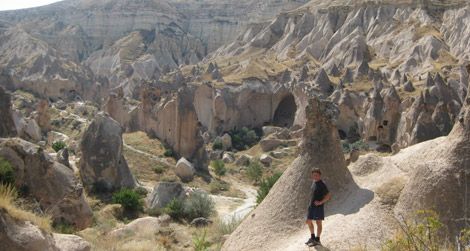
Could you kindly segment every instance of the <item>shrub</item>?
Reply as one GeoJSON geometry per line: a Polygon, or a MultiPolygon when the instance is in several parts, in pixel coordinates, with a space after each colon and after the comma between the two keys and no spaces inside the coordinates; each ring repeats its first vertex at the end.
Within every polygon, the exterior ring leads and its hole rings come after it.
{"type": "Polygon", "coordinates": [[[221,236],[230,234],[239,226],[242,221],[242,218],[236,216],[232,216],[230,219],[224,220],[219,220],[221,219],[216,220],[216,227],[217,233],[221,235],[221,236]]]}
{"type": "Polygon", "coordinates": [[[55,152],[58,152],[66,147],[66,146],[65,142],[61,141],[55,141],[57,142],[53,142],[52,147],[55,152]]]}
{"type": "Polygon", "coordinates": [[[214,180],[210,183],[209,188],[209,189],[212,194],[216,194],[221,192],[224,191],[228,191],[230,186],[229,185],[228,183],[223,181],[218,180],[214,180]]]}
{"type": "Polygon", "coordinates": [[[1,157],[0,158],[0,184],[5,184],[5,185],[9,184],[13,184],[15,182],[14,171],[12,165],[8,161],[1,157]]]}
{"type": "Polygon", "coordinates": [[[231,136],[232,140],[232,147],[240,151],[245,150],[249,147],[253,146],[254,145],[259,141],[259,137],[255,131],[244,127],[243,128],[239,130],[235,129],[230,131],[229,134],[231,136]]]}
{"type": "Polygon", "coordinates": [[[153,170],[155,173],[160,174],[164,173],[166,169],[163,165],[158,165],[154,167],[153,170]]]}
{"type": "Polygon", "coordinates": [[[263,172],[261,164],[257,161],[252,161],[246,169],[247,176],[253,181],[257,183],[258,182],[259,182],[262,176],[262,172],[263,172]]]}
{"type": "Polygon", "coordinates": [[[134,190],[138,195],[139,193],[140,197],[145,197],[148,193],[148,192],[144,187],[140,187],[140,186],[134,189],[136,190],[134,190]]]}
{"type": "Polygon", "coordinates": [[[167,214],[172,218],[176,220],[180,220],[180,219],[184,218],[185,214],[184,213],[184,203],[181,199],[173,198],[165,207],[163,211],[167,214]]]}
{"type": "Polygon", "coordinates": [[[214,140],[212,147],[213,150],[223,150],[223,142],[218,138],[215,139],[217,140],[214,140]]]}
{"type": "Polygon", "coordinates": [[[388,240],[385,244],[383,250],[424,250],[435,251],[442,250],[442,248],[446,243],[439,232],[443,225],[439,220],[438,214],[430,210],[420,210],[410,219],[402,219],[398,221],[401,230],[394,239],[388,240]]]}
{"type": "Polygon", "coordinates": [[[72,234],[76,232],[76,230],[73,225],[63,222],[59,222],[61,223],[57,223],[53,224],[53,228],[55,231],[56,232],[63,234],[72,234]]]}
{"type": "Polygon", "coordinates": [[[217,176],[221,176],[225,175],[227,170],[223,161],[221,160],[215,160],[211,162],[211,165],[214,171],[214,172],[217,176]]]}
{"type": "Polygon", "coordinates": [[[349,153],[354,150],[358,150],[359,151],[364,150],[368,150],[369,148],[368,144],[362,140],[357,141],[351,144],[346,140],[345,139],[342,143],[343,153],[349,153]]]}
{"type": "Polygon", "coordinates": [[[211,244],[207,240],[207,233],[205,229],[201,234],[195,234],[195,236],[193,238],[194,250],[197,251],[207,251],[211,244]]]}
{"type": "Polygon", "coordinates": [[[185,216],[188,221],[191,221],[196,218],[200,217],[209,218],[214,212],[214,206],[215,208],[214,201],[206,193],[198,192],[194,192],[187,199],[184,204],[184,208],[185,216]]]}
{"type": "Polygon", "coordinates": [[[112,199],[113,203],[115,203],[120,204],[123,208],[125,210],[131,212],[136,212],[142,210],[143,206],[143,203],[139,194],[139,193],[134,190],[126,188],[123,188],[117,192],[113,193],[112,199]]]}
{"type": "Polygon", "coordinates": [[[283,174],[281,173],[276,173],[271,176],[267,178],[262,180],[260,184],[260,187],[257,194],[257,204],[260,204],[268,194],[270,190],[281,176],[283,174]]]}
{"type": "Polygon", "coordinates": [[[172,149],[170,148],[165,148],[164,154],[162,154],[166,157],[174,157],[174,153],[172,149]]]}

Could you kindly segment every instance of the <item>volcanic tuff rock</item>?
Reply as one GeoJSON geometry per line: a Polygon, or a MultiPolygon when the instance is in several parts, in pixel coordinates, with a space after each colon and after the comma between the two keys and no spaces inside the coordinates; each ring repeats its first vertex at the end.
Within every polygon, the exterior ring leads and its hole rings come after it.
{"type": "MultiPolygon", "coordinates": [[[[232,40],[251,23],[268,21],[281,11],[297,7],[307,2],[307,0],[265,0],[261,2],[253,0],[234,1],[226,0],[221,1],[209,0],[200,1],[192,0],[165,1],[149,0],[140,1],[126,0],[111,1],[107,0],[94,1],[86,0],[68,0],[47,6],[23,10],[0,12],[0,19],[3,29],[10,29],[14,32],[20,31],[25,36],[32,36],[45,48],[51,48],[45,59],[35,60],[36,67],[43,67],[55,62],[48,58],[60,53],[69,65],[80,62],[89,67],[96,75],[109,78],[111,86],[126,86],[126,94],[131,95],[141,80],[151,80],[183,64],[195,63],[201,60],[207,53],[232,40]],[[226,7],[231,4],[231,11],[227,12],[226,7]]],[[[61,79],[77,78],[84,74],[71,71],[61,79]]],[[[61,84],[69,87],[74,81],[62,81],[61,84]]],[[[49,70],[62,72],[63,70],[52,66],[49,70]]],[[[87,75],[88,81],[93,83],[93,76],[87,75]]],[[[45,87],[31,86],[36,91],[45,87]]],[[[88,72],[87,66],[78,70],[88,72]]]]}
{"type": "Polygon", "coordinates": [[[333,193],[337,193],[353,180],[346,166],[339,139],[337,130],[334,123],[338,115],[338,110],[335,105],[327,101],[322,101],[314,98],[309,100],[309,104],[306,109],[307,122],[302,141],[302,153],[283,174],[260,205],[245,218],[225,243],[222,250],[266,250],[270,247],[268,243],[261,241],[267,237],[277,239],[287,236],[304,224],[305,212],[309,202],[311,182],[308,178],[313,168],[321,168],[326,182],[333,193]]]}
{"type": "Polygon", "coordinates": [[[84,185],[89,190],[99,190],[110,191],[124,187],[132,188],[135,187],[136,183],[130,171],[126,161],[122,153],[123,148],[122,135],[122,129],[120,124],[104,113],[99,113],[88,127],[83,136],[80,147],[82,155],[80,162],[80,175],[84,185]]]}
{"type": "Polygon", "coordinates": [[[9,139],[0,139],[0,155],[11,163],[15,172],[15,186],[18,188],[26,189],[27,193],[39,202],[42,210],[46,211],[52,215],[54,221],[58,223],[62,222],[73,225],[78,229],[82,229],[89,226],[92,221],[92,213],[90,208],[85,199],[82,185],[75,176],[73,170],[63,165],[53,161],[51,157],[38,146],[18,138],[13,138],[9,139]]]}
{"type": "Polygon", "coordinates": [[[49,233],[28,221],[25,221],[13,218],[5,209],[0,209],[0,250],[23,251],[57,251],[61,250],[76,251],[87,251],[91,250],[91,245],[80,237],[75,235],[55,234],[49,233]]]}
{"type": "Polygon", "coordinates": [[[53,48],[46,43],[32,36],[19,27],[12,27],[0,31],[0,66],[8,70],[6,74],[10,76],[10,80],[0,83],[9,90],[24,89],[30,91],[44,98],[72,100],[81,98],[91,100],[98,101],[104,96],[103,92],[107,90],[107,81],[102,79],[97,79],[90,70],[75,62],[64,57],[53,48]]]}
{"type": "Polygon", "coordinates": [[[11,98],[9,94],[5,92],[5,91],[0,85],[0,114],[2,118],[0,124],[0,137],[4,137],[15,136],[17,132],[16,133],[16,128],[13,119],[12,111],[11,98]]]}

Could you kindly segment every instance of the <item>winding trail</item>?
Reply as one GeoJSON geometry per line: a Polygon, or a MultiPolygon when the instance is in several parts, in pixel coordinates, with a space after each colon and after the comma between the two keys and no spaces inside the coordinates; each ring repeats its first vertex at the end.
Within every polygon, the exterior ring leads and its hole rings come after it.
{"type": "MultiPolygon", "coordinates": [[[[254,209],[256,205],[256,200],[257,192],[252,186],[241,183],[232,179],[231,179],[230,183],[237,189],[243,192],[246,198],[244,199],[219,195],[210,195],[214,199],[216,210],[222,221],[227,222],[236,219],[242,219],[254,209]]],[[[141,154],[158,161],[170,166],[173,166],[165,159],[150,153],[142,151],[133,147],[133,146],[126,144],[123,140],[123,146],[126,148],[139,154],[141,154]]],[[[153,189],[154,184],[150,182],[144,182],[140,181],[140,183],[150,191],[153,189]]]]}
{"type": "Polygon", "coordinates": [[[254,209],[256,205],[256,201],[257,191],[252,187],[248,185],[243,185],[236,181],[232,180],[231,183],[236,189],[241,190],[245,194],[246,198],[244,199],[239,198],[216,195],[210,195],[214,200],[216,204],[216,209],[222,221],[227,222],[244,218],[248,214],[254,209]]]}

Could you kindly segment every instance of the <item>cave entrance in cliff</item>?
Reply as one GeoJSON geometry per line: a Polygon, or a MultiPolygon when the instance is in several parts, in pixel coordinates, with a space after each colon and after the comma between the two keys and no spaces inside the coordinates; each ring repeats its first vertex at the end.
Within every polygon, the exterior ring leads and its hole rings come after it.
{"type": "Polygon", "coordinates": [[[273,121],[273,125],[281,127],[285,127],[289,128],[293,126],[296,110],[297,112],[297,104],[296,106],[294,95],[290,94],[285,97],[282,100],[279,104],[274,114],[273,121]]]}

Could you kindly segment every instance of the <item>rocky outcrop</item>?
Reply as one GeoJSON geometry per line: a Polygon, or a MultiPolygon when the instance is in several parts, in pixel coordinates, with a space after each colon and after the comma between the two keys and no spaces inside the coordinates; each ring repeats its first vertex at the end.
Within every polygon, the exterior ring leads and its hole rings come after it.
{"type": "Polygon", "coordinates": [[[15,136],[17,132],[16,129],[13,119],[11,100],[11,98],[9,94],[5,92],[5,91],[0,85],[0,113],[2,118],[0,124],[0,137],[6,137],[15,136]]]}
{"type": "Polygon", "coordinates": [[[59,223],[62,222],[73,225],[78,229],[82,229],[89,226],[92,221],[92,213],[90,208],[85,199],[82,185],[76,177],[72,169],[53,161],[43,149],[36,145],[17,138],[10,139],[0,139],[0,155],[11,163],[14,169],[15,182],[15,186],[19,189],[26,191],[27,195],[38,201],[42,210],[51,214],[54,221],[59,223]]]}
{"type": "Polygon", "coordinates": [[[148,204],[149,208],[154,209],[160,209],[165,207],[171,200],[180,198],[184,195],[184,191],[183,186],[179,183],[161,182],[156,184],[148,200],[148,204]]]}
{"type": "Polygon", "coordinates": [[[104,113],[99,113],[88,127],[83,136],[80,146],[82,156],[80,160],[80,175],[84,185],[89,190],[112,191],[124,187],[134,188],[136,184],[133,176],[130,171],[122,152],[123,148],[122,135],[122,129],[120,124],[104,113]]]}
{"type": "Polygon", "coordinates": [[[416,210],[429,209],[431,208],[437,212],[449,232],[449,236],[456,236],[468,223],[466,219],[467,215],[466,209],[470,207],[469,195],[465,188],[470,182],[470,177],[468,170],[470,159],[470,150],[468,147],[470,143],[470,98],[468,95],[458,120],[454,126],[450,134],[428,153],[418,153],[412,157],[421,161],[420,163],[412,168],[412,172],[409,183],[406,184],[399,198],[395,211],[398,214],[408,215],[416,210]],[[451,187],[445,184],[453,184],[451,187]]]}
{"type": "Polygon", "coordinates": [[[192,180],[193,180],[196,170],[193,164],[184,158],[181,158],[177,163],[174,169],[175,174],[184,182],[188,182],[192,180]]]}
{"type": "Polygon", "coordinates": [[[28,221],[13,218],[5,209],[0,209],[0,250],[23,251],[57,251],[61,250],[76,251],[91,251],[91,245],[80,237],[75,235],[51,234],[28,221]]]}
{"type": "Polygon", "coordinates": [[[7,74],[10,78],[9,83],[0,83],[5,87],[12,90],[23,89],[36,94],[41,97],[53,100],[62,99],[70,101],[78,99],[85,99],[100,102],[103,97],[108,85],[106,80],[96,78],[92,72],[86,67],[63,57],[60,53],[43,41],[34,37],[18,27],[14,27],[0,33],[0,57],[1,55],[0,66],[3,68],[8,69],[7,74]]]}
{"type": "Polygon", "coordinates": [[[230,236],[221,250],[268,250],[273,247],[268,243],[262,241],[268,236],[273,239],[279,239],[287,236],[304,224],[305,212],[309,202],[311,181],[309,178],[312,168],[321,168],[326,182],[333,193],[340,191],[345,185],[350,183],[352,179],[346,165],[340,144],[337,130],[334,124],[338,114],[338,110],[332,103],[315,99],[311,99],[306,109],[307,123],[305,127],[302,141],[301,154],[283,174],[260,205],[246,217],[240,225],[230,236]]]}

